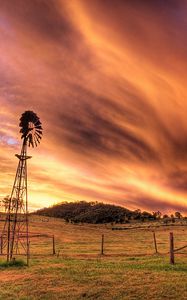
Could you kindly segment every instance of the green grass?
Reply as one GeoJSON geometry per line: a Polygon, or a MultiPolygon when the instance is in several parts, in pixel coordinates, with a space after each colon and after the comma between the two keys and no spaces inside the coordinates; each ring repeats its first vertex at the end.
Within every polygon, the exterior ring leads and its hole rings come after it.
{"type": "Polygon", "coordinates": [[[169,299],[174,300],[178,299],[183,300],[187,299],[187,251],[182,254],[177,254],[175,259],[176,261],[175,265],[170,265],[168,253],[169,247],[168,241],[170,231],[174,231],[175,243],[175,248],[184,245],[187,232],[187,228],[178,226],[169,228],[161,227],[156,229],[156,235],[158,243],[159,254],[154,254],[154,246],[153,242],[152,231],[146,229],[140,230],[111,231],[111,225],[78,225],[66,224],[61,220],[50,219],[49,223],[41,222],[37,216],[30,226],[31,231],[55,234],[56,246],[56,252],[60,251],[59,257],[52,255],[52,245],[51,240],[41,239],[43,240],[36,239],[31,242],[31,254],[30,267],[14,266],[2,267],[3,257],[1,258],[0,269],[0,300],[37,300],[67,300],[91,299],[112,300],[144,300],[148,299],[155,300],[169,299]],[[105,234],[104,255],[100,255],[101,234],[105,234]],[[38,252],[42,254],[39,256],[33,256],[38,252]]]}
{"type": "Polygon", "coordinates": [[[24,260],[20,259],[15,259],[13,260],[12,260],[8,262],[6,260],[0,261],[0,269],[2,268],[17,267],[22,267],[26,266],[26,264],[24,260]]]}

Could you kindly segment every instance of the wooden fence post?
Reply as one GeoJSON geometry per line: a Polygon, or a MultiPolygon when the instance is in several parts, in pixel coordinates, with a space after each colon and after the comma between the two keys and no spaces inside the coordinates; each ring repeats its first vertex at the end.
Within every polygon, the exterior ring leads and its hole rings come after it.
{"type": "Polygon", "coordinates": [[[55,248],[55,238],[53,234],[53,255],[57,254],[56,253],[55,248]]]}
{"type": "Polygon", "coordinates": [[[170,264],[174,264],[174,239],[173,232],[170,232],[170,264]]]}
{"type": "Polygon", "coordinates": [[[28,241],[27,248],[27,265],[29,268],[30,256],[30,241],[28,241]]]}
{"type": "Polygon", "coordinates": [[[0,254],[3,254],[3,236],[1,234],[0,241],[0,254]]]}
{"type": "Polygon", "coordinates": [[[153,237],[154,241],[155,253],[158,253],[157,247],[157,243],[156,238],[155,231],[153,231],[153,237]]]}
{"type": "Polygon", "coordinates": [[[104,234],[102,234],[101,245],[101,255],[104,255],[104,234]]]}

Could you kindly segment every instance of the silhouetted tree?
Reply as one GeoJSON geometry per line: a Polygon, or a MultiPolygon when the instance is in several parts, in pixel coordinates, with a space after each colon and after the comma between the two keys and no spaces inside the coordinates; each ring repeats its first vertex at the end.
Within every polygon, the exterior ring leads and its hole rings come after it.
{"type": "Polygon", "coordinates": [[[164,214],[162,218],[165,219],[169,218],[170,217],[166,214],[164,214]]]}
{"type": "Polygon", "coordinates": [[[157,212],[153,212],[153,217],[156,219],[160,219],[162,215],[163,214],[159,211],[155,211],[157,212]]]}
{"type": "Polygon", "coordinates": [[[11,199],[9,195],[5,197],[0,201],[0,207],[4,209],[6,211],[8,208],[11,200],[11,208],[16,208],[16,207],[18,203],[18,201],[21,203],[22,200],[18,200],[18,199],[14,197],[14,198],[11,199]]]}
{"type": "Polygon", "coordinates": [[[175,213],[175,217],[179,219],[183,218],[182,217],[182,214],[180,212],[176,211],[175,213]]]}

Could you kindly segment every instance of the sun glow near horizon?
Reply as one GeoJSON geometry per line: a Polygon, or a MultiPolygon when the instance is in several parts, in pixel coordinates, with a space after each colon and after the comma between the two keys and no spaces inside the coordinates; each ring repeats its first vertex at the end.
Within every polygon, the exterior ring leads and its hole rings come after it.
{"type": "Polygon", "coordinates": [[[0,116],[0,194],[5,196],[10,193],[17,165],[14,155],[20,151],[19,118],[24,110],[35,110],[41,120],[45,132],[39,149],[28,149],[32,158],[28,163],[29,204],[31,210],[66,200],[71,201],[99,201],[121,205],[130,209],[157,210],[168,212],[179,210],[183,213],[187,213],[187,124],[186,55],[187,51],[186,32],[187,4],[180,1],[132,1],[119,1],[114,5],[113,1],[60,0],[50,1],[30,1],[16,0],[12,3],[1,0],[0,25],[1,55],[0,116]]]}

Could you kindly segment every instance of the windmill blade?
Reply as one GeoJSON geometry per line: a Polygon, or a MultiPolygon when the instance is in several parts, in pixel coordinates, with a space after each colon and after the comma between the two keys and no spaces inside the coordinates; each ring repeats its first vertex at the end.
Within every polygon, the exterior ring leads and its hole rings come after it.
{"type": "Polygon", "coordinates": [[[37,142],[36,137],[35,135],[34,140],[35,145],[37,148],[37,142]]]}
{"type": "Polygon", "coordinates": [[[29,144],[28,144],[30,148],[31,141],[30,143],[30,138],[29,140],[29,144]]]}
{"type": "Polygon", "coordinates": [[[40,144],[40,141],[38,137],[36,135],[35,137],[36,139],[39,144],[40,144]]]}
{"type": "Polygon", "coordinates": [[[32,137],[31,139],[31,144],[34,149],[34,145],[32,137]]]}
{"type": "Polygon", "coordinates": [[[41,139],[41,137],[37,132],[35,133],[38,138],[41,139]]]}
{"type": "Polygon", "coordinates": [[[40,119],[39,118],[35,112],[27,110],[29,111],[25,111],[21,116],[19,125],[20,127],[21,138],[26,140],[25,141],[28,143],[28,146],[37,147],[37,146],[40,142],[43,128],[42,128],[40,119]]]}
{"type": "Polygon", "coordinates": [[[35,126],[37,126],[41,125],[41,123],[39,119],[37,119],[35,123],[35,126]]]}
{"type": "Polygon", "coordinates": [[[42,131],[37,129],[36,128],[36,132],[41,135],[42,135],[42,131]]]}
{"type": "Polygon", "coordinates": [[[35,128],[43,130],[41,129],[43,129],[41,125],[37,125],[36,127],[35,125],[35,128]]]}

